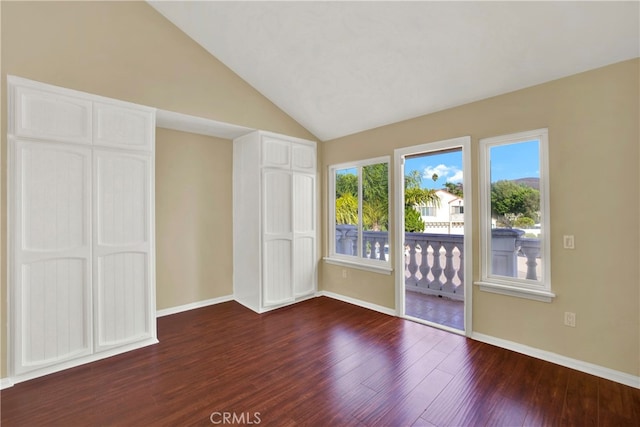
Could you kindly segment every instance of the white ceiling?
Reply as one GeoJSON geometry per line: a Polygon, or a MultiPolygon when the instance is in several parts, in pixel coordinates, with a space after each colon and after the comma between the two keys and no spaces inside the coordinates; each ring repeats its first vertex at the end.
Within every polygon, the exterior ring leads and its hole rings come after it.
{"type": "Polygon", "coordinates": [[[640,56],[640,2],[275,2],[151,1],[152,6],[227,66],[321,140],[328,140],[504,93],[624,60],[640,56]]]}

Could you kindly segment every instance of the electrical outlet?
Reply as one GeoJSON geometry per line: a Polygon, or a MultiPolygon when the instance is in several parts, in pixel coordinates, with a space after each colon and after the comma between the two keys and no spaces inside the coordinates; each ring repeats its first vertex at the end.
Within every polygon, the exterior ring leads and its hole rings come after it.
{"type": "Polygon", "coordinates": [[[563,238],[563,245],[565,249],[573,249],[575,248],[575,244],[574,237],[573,235],[564,235],[563,238]]]}
{"type": "Polygon", "coordinates": [[[347,271],[346,269],[342,269],[342,278],[346,279],[347,277],[347,271]]]}
{"type": "Polygon", "coordinates": [[[567,326],[572,327],[576,327],[576,314],[572,312],[565,312],[564,315],[564,324],[567,326]]]}

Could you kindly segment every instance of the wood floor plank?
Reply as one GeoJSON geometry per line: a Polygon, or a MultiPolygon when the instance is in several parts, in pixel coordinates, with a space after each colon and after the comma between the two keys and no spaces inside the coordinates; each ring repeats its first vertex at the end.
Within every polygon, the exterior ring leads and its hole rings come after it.
{"type": "Polygon", "coordinates": [[[374,420],[370,418],[362,421],[366,424],[371,425],[396,426],[408,426],[413,424],[418,420],[425,409],[430,405],[453,378],[451,374],[435,369],[430,372],[423,380],[404,397],[393,404],[388,406],[387,410],[374,420]]]}
{"type": "Polygon", "coordinates": [[[551,426],[560,425],[562,417],[562,412],[564,405],[564,399],[566,392],[570,370],[566,368],[547,362],[541,361],[540,375],[534,393],[529,402],[529,407],[527,415],[523,424],[526,426],[551,426]]]}
{"type": "Polygon", "coordinates": [[[509,351],[490,346],[480,348],[469,361],[467,368],[456,373],[454,378],[433,402],[426,409],[421,417],[432,424],[445,426],[454,425],[466,425],[461,422],[478,411],[486,410],[485,403],[490,394],[494,392],[493,385],[494,381],[502,376],[498,374],[504,370],[504,361],[509,357],[509,351]]]}
{"type": "Polygon", "coordinates": [[[508,366],[509,374],[500,380],[495,381],[493,385],[493,392],[487,397],[485,405],[486,410],[475,413],[467,420],[470,425],[508,426],[513,425],[523,425],[525,419],[529,409],[529,405],[535,393],[536,386],[539,380],[541,361],[525,355],[510,352],[504,366],[508,366]]]}
{"type": "Polygon", "coordinates": [[[598,378],[588,374],[577,371],[570,371],[562,414],[561,424],[568,426],[580,425],[581,426],[598,426],[598,378]]]}
{"type": "Polygon", "coordinates": [[[212,426],[211,414],[236,414],[238,423],[247,425],[250,415],[259,414],[261,426],[370,426],[565,425],[640,426],[640,390],[631,388],[432,328],[320,296],[261,316],[232,301],[158,319],[159,344],[18,384],[0,392],[1,426],[14,427],[37,425],[75,426],[212,426]]]}
{"type": "Polygon", "coordinates": [[[437,366],[446,356],[446,354],[433,350],[426,354],[422,360],[412,365],[407,369],[397,375],[396,381],[385,389],[381,391],[373,398],[362,406],[354,415],[366,424],[375,424],[389,411],[396,406],[408,396],[437,366]]]}
{"type": "Polygon", "coordinates": [[[628,386],[616,383],[602,379],[598,379],[598,392],[599,400],[598,425],[625,426],[638,426],[640,423],[636,420],[640,419],[640,398],[636,390],[628,386]]]}

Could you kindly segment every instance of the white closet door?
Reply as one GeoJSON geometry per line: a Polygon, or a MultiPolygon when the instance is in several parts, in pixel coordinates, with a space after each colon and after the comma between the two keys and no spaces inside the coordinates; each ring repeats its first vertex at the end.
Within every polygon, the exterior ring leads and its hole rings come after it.
{"type": "Polygon", "coordinates": [[[91,155],[89,149],[51,142],[12,140],[15,165],[12,189],[15,202],[13,223],[14,257],[13,301],[15,311],[15,374],[20,374],[92,353],[90,237],[90,221],[91,155]]]}
{"type": "Polygon", "coordinates": [[[134,108],[123,107],[120,102],[112,104],[101,102],[95,102],[93,106],[94,123],[93,130],[93,143],[96,145],[102,145],[112,147],[148,151],[152,150],[154,127],[153,112],[150,110],[144,110],[137,106],[134,108]]]}
{"type": "Polygon", "coordinates": [[[263,280],[263,307],[271,306],[293,301],[294,297],[292,278],[293,235],[292,224],[292,175],[290,171],[276,170],[264,170],[263,175],[263,248],[262,264],[263,280]]]}
{"type": "Polygon", "coordinates": [[[293,203],[294,227],[293,276],[294,292],[296,297],[308,295],[315,291],[315,279],[316,275],[315,268],[316,232],[316,215],[315,196],[316,188],[314,175],[299,174],[293,173],[293,203]]]}
{"type": "Polygon", "coordinates": [[[98,351],[151,337],[151,308],[150,282],[152,273],[151,250],[152,231],[150,214],[152,178],[150,156],[102,150],[94,150],[94,223],[93,227],[95,315],[96,350],[98,351]]]}
{"type": "Polygon", "coordinates": [[[262,137],[262,165],[266,167],[290,169],[291,165],[291,146],[290,142],[267,136],[262,137]]]}
{"type": "Polygon", "coordinates": [[[292,164],[293,170],[310,173],[315,173],[316,167],[316,151],[315,146],[299,143],[294,143],[291,150],[292,164]]]}
{"type": "Polygon", "coordinates": [[[21,136],[66,142],[91,144],[92,132],[92,105],[91,101],[47,91],[16,86],[14,100],[15,104],[14,131],[17,136],[21,136]]]}

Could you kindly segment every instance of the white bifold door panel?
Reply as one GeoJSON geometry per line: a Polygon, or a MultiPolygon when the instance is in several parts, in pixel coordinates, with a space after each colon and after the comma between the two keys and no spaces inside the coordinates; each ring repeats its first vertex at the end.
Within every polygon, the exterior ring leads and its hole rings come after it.
{"type": "Polygon", "coordinates": [[[291,172],[284,170],[270,170],[263,171],[263,263],[263,305],[267,307],[294,301],[292,282],[293,227],[292,222],[292,177],[291,172]]]}
{"type": "Polygon", "coordinates": [[[234,258],[234,298],[258,313],[292,303],[300,299],[314,295],[316,291],[317,252],[316,201],[317,197],[316,180],[316,147],[314,142],[258,131],[234,140],[234,258]]]}
{"type": "Polygon", "coordinates": [[[14,318],[16,329],[22,332],[15,337],[15,370],[17,374],[34,369],[48,366],[91,353],[93,349],[92,338],[91,294],[90,231],[88,218],[91,180],[91,153],[89,149],[50,142],[15,140],[15,186],[21,189],[16,200],[14,221],[17,231],[14,244],[14,295],[19,314],[14,318]]]}
{"type": "Polygon", "coordinates": [[[294,296],[298,297],[315,293],[315,279],[316,227],[316,180],[315,175],[301,174],[293,174],[293,202],[293,272],[294,296]]]}
{"type": "Polygon", "coordinates": [[[155,110],[144,107],[9,76],[8,81],[8,195],[9,335],[10,373],[14,382],[25,380],[157,342],[155,318],[154,201],[154,156],[155,110]]]}
{"type": "Polygon", "coordinates": [[[150,157],[95,149],[94,156],[94,237],[93,241],[95,302],[96,316],[99,320],[96,324],[96,347],[98,351],[150,337],[148,291],[150,284],[151,257],[149,212],[150,194],[150,157]]]}

